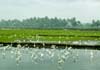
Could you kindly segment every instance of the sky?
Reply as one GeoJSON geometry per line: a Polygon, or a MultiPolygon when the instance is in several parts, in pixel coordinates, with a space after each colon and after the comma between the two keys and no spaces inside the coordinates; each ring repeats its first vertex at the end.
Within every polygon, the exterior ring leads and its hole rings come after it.
{"type": "Polygon", "coordinates": [[[83,22],[91,22],[92,19],[95,19],[96,20],[100,18],[100,0],[0,0],[0,20],[3,19],[24,19],[32,17],[40,17],[49,16],[51,19],[51,17],[66,18],[66,19],[69,18],[75,17],[79,20],[83,22]]]}

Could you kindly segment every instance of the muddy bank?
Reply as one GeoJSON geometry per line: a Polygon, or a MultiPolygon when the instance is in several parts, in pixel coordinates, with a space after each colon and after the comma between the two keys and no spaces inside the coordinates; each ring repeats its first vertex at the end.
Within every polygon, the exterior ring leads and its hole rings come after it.
{"type": "Polygon", "coordinates": [[[53,41],[49,42],[45,41],[40,41],[36,42],[38,41],[35,41],[31,42],[0,42],[0,47],[11,45],[13,47],[18,47],[19,44],[21,47],[22,47],[37,48],[35,47],[42,48],[50,48],[54,47],[60,49],[58,48],[64,49],[62,48],[70,47],[78,49],[98,49],[99,51],[100,47],[100,41],[76,41],[62,42],[57,42],[53,41]]]}

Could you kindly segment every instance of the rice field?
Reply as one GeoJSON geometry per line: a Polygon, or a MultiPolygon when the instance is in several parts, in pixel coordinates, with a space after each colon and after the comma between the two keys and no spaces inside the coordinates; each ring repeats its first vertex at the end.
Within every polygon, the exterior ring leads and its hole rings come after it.
{"type": "Polygon", "coordinates": [[[0,42],[11,42],[20,41],[18,40],[23,41],[73,41],[86,40],[84,41],[89,40],[100,40],[100,31],[91,30],[93,31],[89,30],[43,30],[37,29],[39,30],[33,29],[1,29],[0,32],[0,42]]]}

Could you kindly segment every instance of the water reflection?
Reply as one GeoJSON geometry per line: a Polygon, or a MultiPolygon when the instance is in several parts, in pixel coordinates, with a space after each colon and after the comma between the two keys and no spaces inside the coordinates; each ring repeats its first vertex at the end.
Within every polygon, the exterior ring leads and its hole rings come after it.
{"type": "MultiPolygon", "coordinates": [[[[98,67],[100,67],[95,65],[100,63],[97,62],[100,61],[99,57],[100,57],[100,56],[96,56],[97,55],[100,53],[98,50],[92,50],[82,49],[84,50],[80,49],[82,50],[76,49],[72,49],[72,47],[67,47],[64,49],[56,49],[56,46],[54,45],[53,44],[51,49],[43,48],[39,49],[38,47],[34,48],[27,48],[21,47],[20,43],[18,46],[17,44],[17,48],[14,48],[8,45],[9,46],[1,47],[0,50],[2,56],[0,56],[0,60],[1,58],[0,63],[1,63],[0,66],[1,64],[0,68],[3,64],[3,60],[4,60],[8,61],[4,63],[7,63],[5,64],[5,68],[3,67],[4,70],[8,70],[6,68],[7,65],[9,67],[9,62],[12,66],[10,66],[10,68],[13,66],[14,66],[14,62],[15,60],[15,65],[18,65],[19,70],[21,70],[21,67],[19,66],[23,66],[24,68],[28,67],[25,65],[30,65],[31,67],[31,69],[29,70],[33,70],[35,65],[36,70],[41,70],[41,68],[38,69],[38,66],[36,69],[36,65],[41,67],[42,65],[43,67],[43,69],[46,70],[45,68],[46,66],[49,67],[47,66],[53,67],[51,68],[49,69],[48,70],[50,70],[50,69],[54,70],[55,70],[56,67],[56,69],[61,70],[66,70],[67,68],[73,70],[75,69],[73,68],[72,67],[74,67],[78,70],[80,70],[80,65],[84,65],[82,66],[86,65],[92,67],[90,66],[88,61],[90,61],[92,66],[93,66],[95,70],[98,67]],[[79,67],[79,68],[77,68],[75,67],[79,67]],[[53,68],[55,68],[54,69],[51,69],[53,68]],[[93,63],[94,61],[94,65],[93,63]],[[73,66],[71,67],[69,66],[73,66]],[[96,59],[98,60],[95,60],[96,59]]],[[[83,67],[81,69],[85,69],[83,67]]],[[[90,70],[89,67],[88,70],[90,70]]]]}

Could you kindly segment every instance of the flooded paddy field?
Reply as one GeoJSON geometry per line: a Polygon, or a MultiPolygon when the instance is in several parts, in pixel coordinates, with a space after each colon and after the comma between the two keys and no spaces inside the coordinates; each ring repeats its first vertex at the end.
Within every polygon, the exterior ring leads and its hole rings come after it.
{"type": "Polygon", "coordinates": [[[82,49],[74,49],[71,47],[67,47],[64,49],[57,49],[54,47],[50,48],[52,49],[47,48],[43,48],[39,49],[38,47],[36,48],[26,48],[18,46],[19,47],[15,48],[10,46],[4,46],[6,47],[1,47],[0,50],[0,69],[3,70],[52,70],[50,69],[55,70],[67,70],[65,69],[72,70],[99,70],[100,68],[100,51],[98,50],[82,49]]]}

